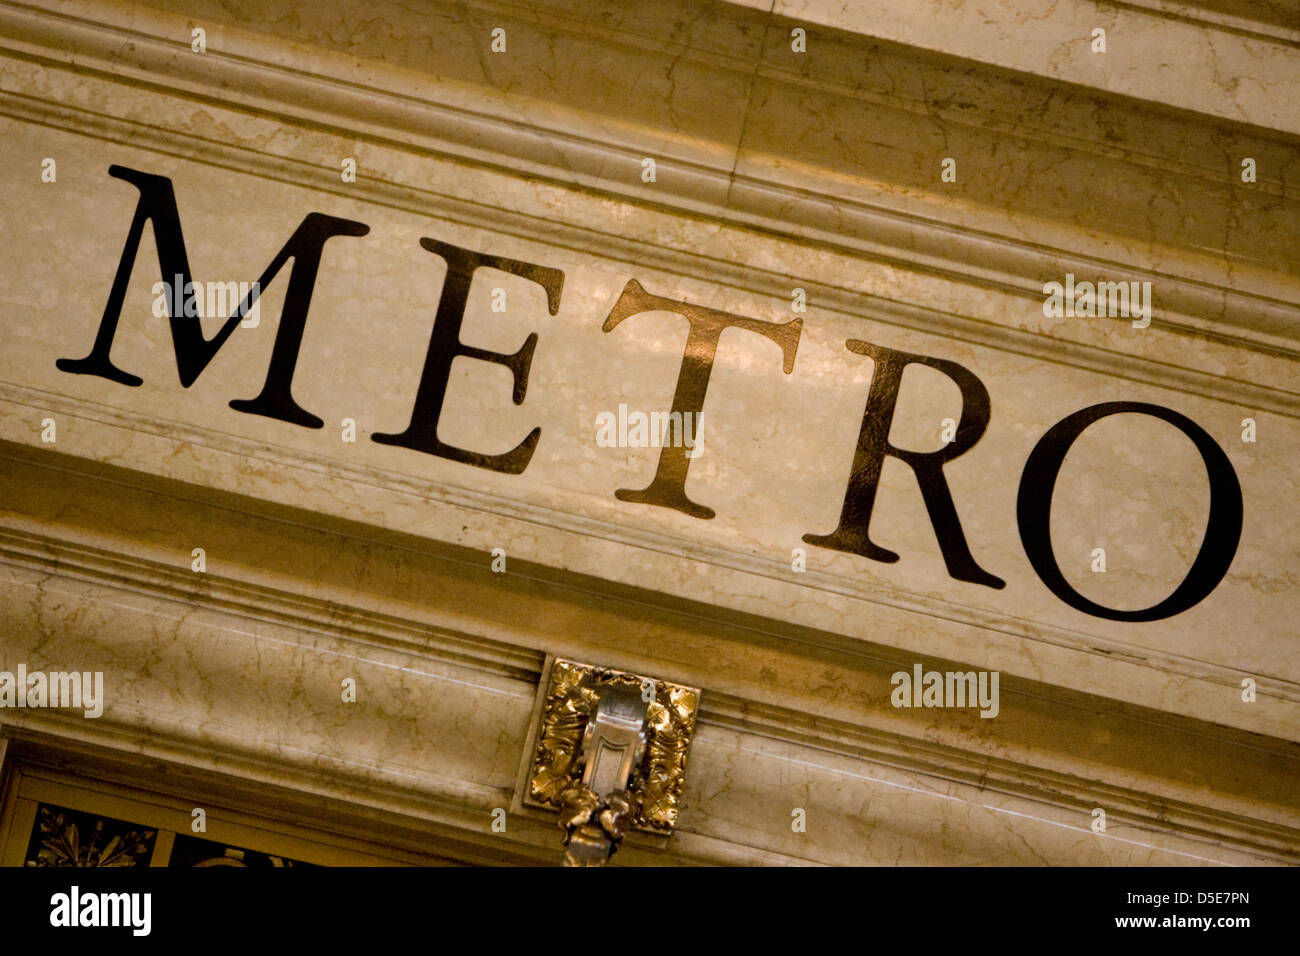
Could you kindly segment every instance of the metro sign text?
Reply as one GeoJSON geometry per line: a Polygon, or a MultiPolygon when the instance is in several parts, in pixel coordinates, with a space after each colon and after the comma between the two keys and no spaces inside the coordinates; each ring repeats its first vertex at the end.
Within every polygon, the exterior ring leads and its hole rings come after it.
{"type": "MultiPolygon", "coordinates": [[[[1017,499],[1017,522],[1027,557],[1044,584],[1067,605],[1099,618],[1135,622],[1163,619],[1189,609],[1211,593],[1229,569],[1239,540],[1244,512],[1239,482],[1226,454],[1199,425],[1177,412],[1148,402],[1108,402],[1084,408],[1052,426],[1035,445],[1023,469],[1017,499]],[[1170,596],[1145,610],[1118,610],[1095,603],[1077,592],[1062,575],[1051,545],[1049,519],[1054,486],[1067,451],[1089,425],[1120,412],[1150,415],[1177,427],[1194,442],[1207,470],[1211,494],[1209,517],[1201,547],[1187,575],[1170,596]]],[[[803,535],[808,544],[884,562],[898,562],[899,555],[870,539],[869,527],[884,460],[892,456],[913,470],[950,577],[1000,590],[1006,582],[978,564],[965,537],[942,467],[976,446],[990,421],[990,395],[976,374],[955,362],[849,338],[844,348],[874,361],[873,373],[838,523],[830,532],[803,535]],[[950,378],[961,392],[962,408],[953,439],[941,450],[922,453],[896,447],[888,440],[903,372],[910,363],[927,366],[950,378]]],[[[513,377],[513,403],[523,404],[538,334],[531,333],[517,352],[506,354],[463,344],[461,330],[473,274],[484,267],[513,274],[542,286],[551,316],[558,312],[564,281],[562,270],[459,247],[433,238],[421,238],[420,245],[448,265],[409,422],[402,432],[372,434],[371,440],[514,476],[525,472],[542,436],[538,426],[508,453],[486,454],[440,441],[438,430],[454,359],[464,357],[504,365],[513,377]]],[[[364,223],[312,212],[298,226],[230,317],[211,339],[205,338],[195,310],[169,297],[167,307],[180,382],[190,387],[291,258],[293,262],[264,385],[257,397],[231,400],[230,408],[307,428],[323,428],[323,420],[297,403],[292,394],[292,383],[324,244],[333,237],[364,237],[370,230],[364,223]]],[[[129,386],[140,386],[143,380],[113,364],[110,354],[145,223],[152,225],[162,276],[185,290],[194,289],[171,180],[117,165],[108,174],[136,186],[140,195],[102,319],[89,354],[79,359],[59,358],[56,364],[64,372],[97,376],[129,386]]],[[[608,333],[632,316],[651,311],[672,312],[690,323],[670,414],[699,421],[722,332],[733,327],[766,337],[780,348],[784,375],[793,371],[803,320],[774,323],[706,308],[651,293],[630,279],[602,325],[608,333]]],[[[704,521],[716,513],[686,495],[686,482],[693,454],[680,445],[663,445],[654,478],[645,488],[617,490],[618,500],[672,509],[704,521]]]]}

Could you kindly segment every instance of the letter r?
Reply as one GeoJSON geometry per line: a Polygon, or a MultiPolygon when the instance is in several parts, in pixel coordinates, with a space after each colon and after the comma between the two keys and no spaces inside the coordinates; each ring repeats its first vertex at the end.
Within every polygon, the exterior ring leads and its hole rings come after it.
{"type": "Polygon", "coordinates": [[[899,555],[870,541],[869,525],[885,456],[893,456],[908,465],[915,474],[947,568],[953,578],[1000,589],[1006,582],[979,567],[969,549],[942,469],[944,464],[968,451],[981,438],[990,418],[989,392],[975,375],[957,363],[937,358],[892,350],[859,340],[847,340],[847,350],[870,357],[875,365],[839,522],[836,529],[828,535],[804,534],[804,542],[889,563],[899,561],[899,555]],[[895,447],[888,439],[903,371],[911,363],[926,365],[950,377],[959,387],[962,397],[962,409],[954,440],[938,451],[921,453],[895,447]]]}

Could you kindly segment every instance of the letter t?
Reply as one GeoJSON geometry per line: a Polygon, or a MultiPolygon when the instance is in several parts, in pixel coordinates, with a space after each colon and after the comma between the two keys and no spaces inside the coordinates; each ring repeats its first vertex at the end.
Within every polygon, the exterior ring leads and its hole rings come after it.
{"type": "MultiPolygon", "coordinates": [[[[689,415],[698,416],[702,409],[721,333],[727,328],[737,327],[760,334],[776,342],[783,352],[783,373],[791,374],[802,326],[801,318],[781,325],[696,306],[647,293],[636,280],[629,280],[603,325],[603,331],[608,332],[631,316],[650,311],[669,311],[685,317],[690,325],[671,409],[684,423],[689,415]]],[[[685,447],[666,445],[661,450],[658,468],[650,485],[641,490],[619,489],[614,493],[619,500],[672,508],[693,517],[712,519],[715,515],[714,510],[690,500],[684,491],[690,462],[685,447]]]]}

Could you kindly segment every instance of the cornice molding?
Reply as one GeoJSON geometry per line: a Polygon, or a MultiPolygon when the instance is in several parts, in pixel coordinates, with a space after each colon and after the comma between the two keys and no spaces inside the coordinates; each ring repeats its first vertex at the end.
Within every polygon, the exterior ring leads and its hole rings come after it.
{"type": "MultiPolygon", "coordinates": [[[[419,479],[379,469],[331,460],[327,465],[285,449],[186,424],[164,421],[89,402],[0,382],[0,402],[31,409],[25,418],[39,421],[39,414],[54,413],[67,422],[92,422],[136,433],[157,434],[173,448],[184,448],[192,457],[205,448],[233,463],[264,462],[282,473],[298,473],[306,484],[326,477],[333,486],[346,481],[372,497],[377,492],[407,496],[506,522],[518,528],[540,528],[572,540],[601,541],[648,556],[666,555],[702,566],[724,569],[749,577],[759,587],[774,587],[789,581],[787,560],[735,551],[534,504],[524,504],[482,490],[419,479]],[[158,433],[160,423],[167,427],[166,437],[158,433]]],[[[799,587],[946,621],[953,621],[1047,647],[1055,647],[1105,662],[1126,662],[1142,669],[1209,683],[1234,694],[1244,676],[1254,679],[1261,693],[1289,705],[1300,705],[1300,684],[1272,675],[1233,669],[1189,657],[1160,653],[1090,632],[970,606],[933,595],[810,568],[801,574],[799,587]]],[[[40,452],[23,450],[15,461],[40,452]]],[[[0,445],[0,459],[13,454],[0,445]]]]}
{"type": "MultiPolygon", "coordinates": [[[[1086,815],[1093,806],[1106,806],[1112,829],[1122,826],[1129,835],[1160,833],[1261,854],[1281,862],[1300,863],[1300,830],[1278,821],[1195,800],[1195,791],[1182,786],[1182,799],[1136,785],[1122,786],[873,727],[859,726],[784,707],[705,690],[699,725],[846,757],[869,766],[894,769],[1086,815]]],[[[202,609],[217,609],[250,622],[271,621],[308,633],[320,632],[350,643],[402,649],[428,659],[478,667],[534,686],[541,678],[543,655],[466,632],[453,633],[415,620],[369,612],[209,573],[199,586],[176,568],[9,527],[0,531],[0,563],[32,568],[54,577],[85,580],[202,609]]],[[[236,773],[243,786],[284,786],[326,797],[334,793],[344,768],[299,767],[288,753],[271,758],[254,748],[238,753],[211,739],[160,739],[152,734],[145,750],[157,758],[192,769],[236,773]]],[[[430,795],[407,794],[371,783],[347,785],[349,799],[399,813],[400,818],[418,817],[458,831],[482,832],[481,816],[462,786],[436,797],[444,806],[429,805],[430,795]]],[[[135,753],[142,744],[134,727],[103,720],[89,723],[45,713],[38,718],[8,718],[4,733],[21,737],[46,733],[118,754],[135,753]]],[[[1244,744],[1268,751],[1283,765],[1298,759],[1296,746],[1221,729],[1160,715],[1158,721],[1172,737],[1210,734],[1204,746],[1237,749],[1244,744]]],[[[1123,707],[1096,697],[1083,707],[1094,721],[1132,720],[1123,707]]],[[[720,845],[702,850],[706,859],[718,852],[741,859],[749,850],[720,845]]],[[[517,849],[541,861],[548,851],[542,847],[517,849]]],[[[493,791],[479,798],[506,797],[493,791]]]]}
{"type": "Polygon", "coordinates": [[[773,13],[812,24],[873,35],[1067,83],[1103,85],[1117,94],[1160,102],[1218,117],[1296,133],[1295,116],[1275,95],[1295,83],[1298,63],[1290,56],[1297,43],[1294,14],[1288,20],[1281,5],[1165,0],[1101,3],[1090,0],[1059,0],[1046,9],[1034,0],[1003,0],[995,5],[952,4],[934,0],[879,0],[868,7],[829,0],[774,0],[773,13]],[[1254,73],[1249,90],[1221,73],[1224,63],[1251,63],[1254,73]],[[1104,60],[1090,50],[1091,29],[1105,28],[1110,39],[1104,60]]]}
{"type": "MultiPolygon", "coordinates": [[[[109,18],[121,5],[72,2],[50,9],[0,3],[0,116],[384,207],[417,213],[783,300],[794,283],[828,314],[881,322],[1293,418],[1300,417],[1300,280],[1278,264],[1300,245],[1300,203],[1293,166],[1269,165],[1232,228],[1277,235],[1278,250],[1261,256],[1262,240],[1218,250],[1193,250],[1182,235],[1126,240],[1073,223],[1041,222],[1041,210],[942,202],[897,184],[761,151],[739,123],[734,141],[629,120],[626,139],[608,135],[611,118],[552,103],[535,115],[498,88],[475,89],[360,57],[350,72],[345,53],[233,30],[231,46],[192,57],[175,15],[146,10],[127,27],[109,18]],[[1018,318],[937,308],[924,287],[873,295],[781,253],[804,249],[850,264],[877,263],[911,276],[977,291],[993,302],[1038,307],[1043,282],[1070,273],[1156,283],[1155,343],[1144,352],[1124,351],[1100,333],[1025,327],[1018,318]],[[478,200],[472,185],[492,178],[551,190],[555,215],[478,200]],[[330,162],[345,143],[386,158],[345,188],[330,162]],[[657,223],[621,229],[585,217],[576,200],[613,204],[657,223]],[[656,155],[663,189],[640,185],[641,159],[656,155]],[[672,240],[710,230],[721,239],[706,249],[689,249],[672,240]],[[279,125],[283,137],[246,135],[258,120],[279,125]],[[463,175],[467,189],[454,193],[446,183],[463,175]],[[764,251],[744,262],[736,249],[764,251]]],[[[905,130],[930,122],[992,141],[1001,136],[1033,151],[1036,138],[1098,170],[1139,167],[1185,196],[1234,195],[1217,160],[1241,146],[1282,158],[1297,150],[1296,137],[1165,112],[1152,115],[1153,143],[1134,138],[1147,108],[1097,90],[1064,90],[1039,114],[961,103],[908,83],[929,69],[948,83],[972,67],[963,61],[852,37],[839,37],[844,58],[868,47],[890,66],[918,67],[893,89],[783,66],[768,57],[771,17],[751,11],[740,22],[757,31],[738,55],[724,36],[680,38],[672,21],[620,30],[557,8],[474,2],[447,6],[471,20],[498,10],[541,27],[556,44],[586,31],[676,69],[679,62],[746,89],[745,112],[759,96],[839,100],[889,116],[905,130]],[[1100,102],[1114,121],[1070,125],[1100,102]],[[1211,142],[1203,153],[1179,151],[1199,134],[1211,142]]],[[[1137,830],[1252,851],[1277,862],[1300,862],[1300,829],[1282,821],[1283,800],[1261,799],[1258,816],[1234,797],[1196,793],[1189,784],[1127,787],[1085,776],[903,732],[858,725],[743,695],[706,690],[701,725],[751,742],[760,738],[1074,812],[1101,804],[1137,830]]],[[[611,552],[728,575],[762,589],[789,577],[785,562],[514,501],[482,491],[304,455],[219,432],[0,381],[0,404],[26,416],[3,430],[3,438],[27,442],[32,409],[141,439],[116,469],[85,461],[129,486],[157,450],[185,447],[198,465],[185,475],[154,454],[158,485],[253,468],[280,469],[313,489],[336,484],[341,496],[318,515],[322,528],[345,514],[350,495],[437,502],[456,518],[477,515],[564,541],[609,542],[611,552]]],[[[194,577],[158,560],[99,547],[9,512],[0,531],[0,563],[461,667],[527,686],[541,677],[543,652],[465,628],[367,609],[221,573],[194,577]]],[[[854,602],[1022,638],[1031,652],[1116,667],[1153,685],[1161,679],[1233,693],[1244,672],[850,577],[810,569],[799,587],[854,602]]],[[[359,796],[346,771],[186,737],[149,740],[136,729],[38,714],[5,728],[17,737],[80,739],[88,752],[185,766],[217,786],[234,773],[268,794],[277,788],[343,803],[359,796]]],[[[1300,684],[1251,672],[1273,707],[1270,738],[1042,683],[1051,695],[1069,696],[1096,721],[1150,722],[1165,739],[1203,738],[1210,750],[1244,746],[1294,766],[1297,745],[1280,737],[1300,698],[1300,684]]],[[[371,779],[360,796],[367,809],[396,815],[393,832],[431,827],[460,836],[493,859],[477,805],[502,793],[417,793],[371,779]]],[[[689,831],[674,844],[680,860],[800,862],[689,831]]],[[[549,837],[530,831],[511,852],[521,861],[549,859],[549,837]]],[[[983,68],[978,78],[1008,91],[1023,79],[983,68]]],[[[810,656],[865,642],[831,634],[810,656]]],[[[39,448],[24,447],[8,463],[39,459],[39,448]]],[[[272,488],[264,508],[294,503],[272,488]]],[[[454,540],[438,525],[429,546],[454,540]]],[[[1116,199],[1132,212],[1141,197],[1116,199]]]]}
{"type": "Polygon", "coordinates": [[[1229,31],[1268,39],[1300,47],[1300,19],[1297,15],[1294,0],[1113,0],[1116,6],[1135,8],[1160,16],[1200,24],[1222,31],[1229,31]]]}
{"type": "MultiPolygon", "coordinates": [[[[1273,386],[1262,380],[1229,377],[1184,365],[1177,347],[1149,356],[1105,345],[1104,336],[1082,341],[923,305],[903,298],[887,298],[800,274],[791,274],[690,250],[645,236],[617,234],[576,223],[500,208],[408,181],[397,182],[371,177],[343,186],[334,168],[293,156],[227,143],[0,91],[0,114],[43,125],[337,195],[529,239],[544,235],[548,244],[782,299],[787,299],[792,282],[802,286],[824,312],[875,320],[1052,362],[1095,371],[1289,417],[1300,417],[1300,391],[1273,386]]],[[[870,260],[991,291],[1009,298],[1042,302],[1041,289],[1013,279],[998,265],[998,255],[1011,249],[1000,240],[934,222],[885,216],[871,233],[898,241],[850,242],[843,233],[830,234],[809,228],[796,235],[782,234],[758,221],[731,224],[729,229],[757,229],[762,237],[789,247],[812,245],[849,261],[870,260]],[[969,246],[969,260],[925,254],[924,246],[952,247],[969,246]]],[[[1246,300],[1270,311],[1266,326],[1289,327],[1288,313],[1300,318],[1300,308],[1243,296],[1209,283],[1173,280],[1168,276],[1130,267],[1115,273],[1113,263],[1076,257],[1057,263],[1060,273],[1151,277],[1165,289],[1179,288],[1227,310],[1246,300]]],[[[1172,309],[1158,308],[1152,322],[1164,331],[1251,352],[1277,364],[1275,377],[1283,380],[1300,353],[1276,335],[1227,333],[1208,322],[1175,315],[1172,309]]],[[[876,216],[848,203],[832,215],[845,219],[876,216]]],[[[1028,252],[1005,267],[1042,268],[1028,252]]],[[[764,200],[780,205],[780,197],[766,196],[764,200]]],[[[1126,319],[1103,319],[1101,323],[1124,323],[1126,319]]]]}
{"type": "MultiPolygon", "coordinates": [[[[629,122],[624,143],[611,138],[600,117],[549,106],[532,119],[525,105],[490,87],[473,91],[393,68],[383,88],[374,69],[345,71],[342,57],[318,50],[309,70],[283,66],[277,40],[251,34],[232,39],[235,49],[192,55],[182,36],[161,32],[169,21],[142,17],[131,28],[20,6],[1,6],[0,50],[44,65],[279,119],[284,122],[422,155],[438,156],[693,217],[703,216],[803,244],[816,243],[856,258],[884,262],[1042,303],[1042,282],[1070,273],[1153,282],[1158,291],[1156,323],[1173,332],[1293,360],[1300,356],[1300,286],[1292,275],[1194,249],[1171,232],[1147,243],[1160,256],[1142,255],[1135,246],[1061,221],[1041,222],[1041,212],[1011,215],[1015,201],[1000,213],[941,202],[911,187],[859,179],[847,190],[845,173],[810,166],[798,155],[799,130],[791,129],[790,157],[750,156],[745,141],[705,143],[701,135],[629,122]],[[655,155],[664,189],[640,184],[641,158],[655,155]],[[1135,263],[1161,261],[1159,269],[1135,263]]],[[[831,83],[835,95],[914,121],[980,130],[993,143],[1011,138],[1090,158],[1097,171],[1147,165],[1157,181],[1176,181],[1189,198],[1236,195],[1218,159],[1238,148],[1270,153],[1255,187],[1234,200],[1235,234],[1269,238],[1273,257],[1300,243],[1295,187],[1274,174],[1297,144],[1271,134],[1205,126],[1205,119],[1150,114],[1119,99],[1106,103],[1107,121],[1095,119],[1102,91],[1032,90],[1021,103],[991,99],[1007,112],[948,99],[901,78],[894,93],[873,88],[865,78],[825,80],[760,60],[746,79],[734,55],[663,40],[662,56],[693,57],[709,73],[774,84],[783,97],[815,97],[831,83]]],[[[111,98],[102,99],[101,116],[9,93],[8,114],[93,132],[168,151],[175,133],[166,121],[152,124],[109,114],[111,98]]],[[[873,50],[901,70],[915,54],[914,73],[967,80],[963,64],[890,48],[873,50]]],[[[273,153],[255,158],[247,146],[196,142],[190,130],[185,155],[209,153],[218,144],[248,169],[290,157],[273,153]]],[[[419,195],[419,182],[364,183],[355,186],[419,195]]],[[[1024,85],[1014,77],[982,76],[1006,95],[1024,85]]],[[[574,30],[575,24],[551,14],[535,22],[549,30],[574,30]]],[[[1116,209],[1146,207],[1143,197],[1115,194],[1116,209]]],[[[634,33],[610,31],[610,42],[653,44],[634,33]]],[[[295,165],[294,182],[314,182],[311,170],[295,165]]]]}

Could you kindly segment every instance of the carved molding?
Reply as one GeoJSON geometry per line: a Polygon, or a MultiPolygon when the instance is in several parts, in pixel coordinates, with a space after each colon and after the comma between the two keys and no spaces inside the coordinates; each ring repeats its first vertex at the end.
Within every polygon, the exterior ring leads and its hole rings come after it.
{"type": "MultiPolygon", "coordinates": [[[[1106,661],[1127,660],[1140,667],[1229,689],[1239,687],[1243,675],[1254,678],[1261,691],[1280,701],[1300,705],[1300,685],[1277,676],[1229,668],[1189,657],[1142,648],[1095,633],[969,606],[931,594],[922,594],[811,568],[801,575],[800,588],[818,590],[856,600],[961,623],[1106,661]]],[[[786,579],[786,562],[747,554],[542,507],[521,508],[516,502],[473,490],[422,482],[392,473],[337,462],[331,464],[333,488],[349,482],[370,497],[378,484],[396,494],[411,494],[471,513],[500,515],[581,539],[596,537],[628,548],[664,554],[760,579],[769,590],[786,579]]],[[[116,581],[125,577],[141,588],[193,600],[192,578],[186,572],[18,527],[12,519],[0,532],[0,557],[34,567],[74,568],[92,578],[116,581]]],[[[318,469],[284,451],[218,433],[172,425],[179,432],[191,433],[185,442],[193,453],[206,446],[234,455],[242,462],[261,458],[278,468],[301,470],[305,478],[318,469]]],[[[218,576],[207,576],[204,597],[218,607],[280,616],[286,611],[280,592],[242,581],[223,587],[218,576]]],[[[109,418],[134,431],[149,431],[147,419],[65,398],[50,396],[17,402],[90,422],[109,418]]],[[[295,595],[293,604],[303,608],[306,621],[337,621],[337,612],[295,595]]],[[[491,663],[527,667],[535,656],[501,645],[491,663]]],[[[0,384],[0,407],[27,391],[0,384]]],[[[393,633],[392,626],[366,624],[364,628],[393,633]]],[[[476,661],[484,648],[472,639],[476,661]]],[[[447,631],[448,643],[461,637],[447,631]]],[[[0,459],[7,456],[0,442],[0,459]]]]}
{"type": "MultiPolygon", "coordinates": [[[[4,46],[28,64],[69,71],[100,92],[132,85],[157,91],[180,76],[179,90],[226,110],[272,110],[288,129],[320,123],[333,136],[352,136],[387,148],[505,168],[508,174],[542,178],[647,205],[653,202],[610,175],[640,160],[632,150],[510,120],[370,90],[336,77],[295,72],[252,61],[217,60],[214,76],[243,76],[244,91],[214,92],[212,77],[186,73],[200,65],[176,54],[177,41],[140,34],[135,62],[112,66],[123,37],[94,23],[11,7],[0,12],[4,46]],[[42,23],[40,34],[16,41],[8,29],[21,20],[42,23]],[[347,96],[374,112],[364,118],[341,108],[347,96]],[[538,160],[538,137],[547,141],[547,155],[538,160]]],[[[885,261],[1034,299],[1043,275],[1114,270],[1139,278],[1155,275],[1122,263],[1006,236],[966,231],[868,204],[838,198],[830,213],[817,203],[835,192],[809,194],[704,163],[666,158],[662,167],[691,188],[655,201],[677,212],[704,212],[739,228],[752,226],[778,234],[784,242],[817,242],[846,255],[885,261]]],[[[167,566],[11,526],[0,539],[4,562],[117,586],[356,640],[402,646],[515,676],[535,674],[542,654],[396,616],[372,614],[213,574],[197,594],[187,575],[167,566]]],[[[1066,775],[915,740],[856,730],[792,710],[736,699],[711,703],[700,720],[750,736],[962,777],[1046,802],[1088,801],[1103,789],[1109,806],[1130,799],[1144,824],[1215,839],[1228,835],[1295,848],[1295,831],[1166,799],[1161,792],[1124,793],[1066,775]]],[[[856,290],[806,282],[827,308],[1133,379],[1300,418],[1300,395],[1283,387],[1224,377],[1162,361],[862,294],[856,290]]],[[[319,465],[277,449],[214,432],[172,426],[176,432],[153,446],[193,439],[195,456],[248,456],[315,481],[440,501],[469,512],[491,512],[573,536],[596,535],[624,546],[752,576],[760,583],[777,579],[780,562],[504,501],[469,488],[438,486],[337,462],[324,475],[319,465]]],[[[0,94],[0,114],[338,194],[336,173],[292,155],[186,136],[172,128],[39,100],[8,89],[0,94]]],[[[1172,289],[1162,328],[1292,360],[1300,305],[1203,277],[1159,275],[1172,289]]],[[[1077,652],[1232,687],[1240,674],[1191,659],[1142,652],[1086,633],[979,611],[935,598],[810,571],[803,586],[1015,635],[1077,652]]],[[[547,222],[545,235],[564,245],[767,294],[786,294],[790,277],[762,268],[561,222],[547,222]]],[[[527,237],[540,221],[402,181],[364,181],[349,188],[349,196],[527,237]]],[[[95,425],[157,434],[157,422],[102,406],[5,385],[0,398],[13,407],[54,409],[95,425]]],[[[262,773],[257,752],[230,758],[209,741],[166,738],[139,752],[262,773]]],[[[126,752],[140,745],[131,728],[78,724],[75,732],[126,752]]],[[[320,783],[307,763],[276,769],[305,790],[320,783]]],[[[1264,678],[1259,686],[1284,701],[1300,702],[1300,686],[1264,678]]],[[[1177,176],[1204,177],[1207,172],[1145,159],[1177,176]]],[[[1284,205],[1295,205],[1282,184],[1261,182],[1284,205]]],[[[403,794],[405,812],[415,814],[424,795],[403,794]]],[[[57,721],[37,713],[30,725],[57,727],[57,721]]],[[[375,789],[364,797],[376,805],[391,797],[375,789]]],[[[470,830],[482,821],[465,817],[453,825],[470,830]]],[[[1103,144],[1080,142],[1081,151],[1100,151],[1103,144]]]]}
{"type": "MultiPolygon", "coordinates": [[[[1284,382],[1288,367],[1262,378],[1240,378],[1180,364],[1187,358],[1183,336],[1210,341],[1223,348],[1248,350],[1288,364],[1300,357],[1287,338],[1247,329],[1300,329],[1300,306],[1243,292],[1207,279],[1188,279],[1046,248],[1012,247],[999,238],[877,210],[862,221],[862,242],[831,224],[789,232],[790,219],[748,217],[725,228],[759,225],[764,235],[748,241],[812,242],[836,255],[871,260],[1041,303],[1041,278],[1073,271],[1082,275],[1112,274],[1160,283],[1163,291],[1156,312],[1161,330],[1174,333],[1171,347],[1151,356],[1092,342],[1062,337],[1072,332],[1027,330],[899,298],[886,298],[822,280],[729,261],[639,236],[620,235],[561,220],[553,212],[544,217],[493,207],[413,183],[367,178],[341,188],[336,171],[292,156],[239,146],[0,91],[0,114],[267,178],[395,208],[530,240],[542,235],[560,247],[784,300],[793,281],[804,287],[825,314],[849,316],[925,332],[1054,363],[1120,377],[1292,418],[1300,418],[1300,391],[1270,384],[1269,379],[1284,382]]],[[[835,200],[842,228],[858,215],[851,200],[835,200]]],[[[765,205],[780,206],[780,196],[765,195],[765,205]]]]}
{"type": "Polygon", "coordinates": [[[38,867],[107,867],[114,868],[147,866],[157,832],[149,829],[126,829],[130,824],[121,825],[114,821],[108,827],[104,819],[96,817],[90,833],[82,833],[78,823],[60,808],[41,805],[36,823],[40,844],[36,854],[26,865],[38,867]],[[108,830],[118,831],[109,836],[108,830]]]}
{"type": "MultiPolygon", "coordinates": [[[[261,39],[263,59],[214,51],[192,57],[178,38],[160,34],[160,23],[143,19],[133,29],[0,4],[0,49],[22,58],[34,57],[134,86],[160,84],[155,92],[196,98],[238,110],[262,110],[281,119],[404,150],[437,155],[711,218],[801,242],[813,241],[861,256],[1039,301],[1044,276],[1098,273],[1161,284],[1158,321],[1167,330],[1295,359],[1300,306],[1289,296],[1242,279],[1252,266],[1224,271],[1210,259],[1178,263],[1166,255],[1161,270],[1136,267],[1131,256],[1105,254],[1108,244],[1071,227],[1051,241],[1029,239],[1028,223],[1001,231],[953,226],[914,202],[909,212],[856,198],[831,171],[807,173],[796,188],[771,176],[737,169],[734,154],[681,156],[680,136],[637,128],[643,142],[622,146],[589,131],[530,124],[503,104],[470,107],[434,98],[405,77],[401,94],[359,82],[326,56],[312,73],[278,65],[271,40],[261,39]],[[639,186],[640,159],[658,148],[660,169],[675,183],[672,190],[651,192],[639,186]]],[[[103,114],[102,122],[73,113],[69,128],[100,131],[104,136],[210,161],[231,162],[249,171],[280,163],[288,180],[328,188],[326,177],[287,157],[183,137],[173,148],[169,128],[103,114]]],[[[1117,147],[1109,127],[1073,137],[1067,147],[1110,163],[1150,163],[1160,176],[1196,191],[1221,178],[1222,171],[1167,159],[1170,150],[1117,147]]],[[[906,95],[852,91],[901,114],[923,113],[1004,137],[1009,120],[909,99],[906,95]]],[[[1043,336],[955,316],[941,320],[965,333],[1006,339],[1014,349],[1051,350],[1043,336]]],[[[1062,142],[1064,114],[1049,124],[1027,114],[1014,116],[1015,133],[1030,142],[1062,142]]],[[[3,112],[56,123],[64,108],[5,92],[3,112]]],[[[419,183],[356,183],[349,194],[370,190],[375,201],[410,203],[419,183]]],[[[1270,217],[1295,206],[1293,186],[1261,177],[1258,189],[1274,193],[1275,209],[1258,213],[1270,217]]],[[[721,53],[686,50],[713,71],[738,69],[721,53]]],[[[1295,413],[1296,395],[1281,391],[1272,397],[1295,413]]],[[[772,81],[807,86],[805,77],[772,75],[772,81]]],[[[1201,389],[1216,389],[1214,375],[1195,375],[1201,389]]],[[[1144,360],[1114,352],[1114,357],[1140,370],[1144,360]]],[[[762,276],[746,275],[745,288],[763,289],[762,276]]],[[[637,248],[637,261],[650,262],[657,250],[637,248]]],[[[1084,353],[1109,351],[1071,342],[1070,349],[1084,353]]],[[[1237,384],[1246,400],[1255,386],[1244,380],[1237,384]]],[[[1186,139],[1202,127],[1186,126],[1175,135],[1186,139]]],[[[419,205],[447,202],[424,192],[419,205]]],[[[579,247],[604,248],[606,239],[600,237],[579,247]]],[[[1267,233],[1269,226],[1261,219],[1255,233],[1267,233]]],[[[487,210],[470,213],[481,222],[487,210]]],[[[467,215],[472,203],[452,215],[467,215]]],[[[1283,283],[1285,269],[1271,277],[1283,283]]]]}

